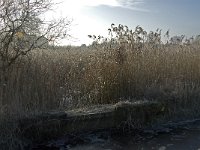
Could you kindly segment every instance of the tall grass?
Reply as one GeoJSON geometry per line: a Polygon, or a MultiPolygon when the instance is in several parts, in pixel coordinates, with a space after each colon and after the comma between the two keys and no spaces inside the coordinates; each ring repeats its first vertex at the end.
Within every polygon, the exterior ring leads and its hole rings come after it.
{"type": "Polygon", "coordinates": [[[76,107],[80,107],[95,104],[115,103],[120,100],[126,99],[133,100],[138,99],[159,100],[163,101],[170,98],[184,103],[185,106],[198,101],[198,92],[200,80],[200,54],[199,45],[191,45],[187,46],[178,45],[174,46],[164,46],[152,49],[151,47],[144,47],[140,53],[136,53],[131,49],[126,49],[125,53],[121,56],[117,56],[117,51],[110,49],[105,49],[99,50],[88,48],[84,50],[80,48],[66,49],[58,49],[41,50],[31,53],[25,58],[13,65],[7,72],[7,82],[1,86],[1,92],[6,99],[7,105],[2,105],[1,109],[11,109],[10,113],[33,112],[62,109],[70,109],[76,107]],[[119,57],[123,57],[123,63],[118,63],[119,57]]]}
{"type": "MultiPolygon", "coordinates": [[[[165,104],[168,111],[171,116],[175,114],[199,114],[200,96],[200,43],[195,43],[187,45],[177,44],[173,45],[171,44],[143,43],[143,46],[138,48],[138,42],[135,47],[131,45],[119,45],[115,48],[101,44],[97,45],[98,47],[93,46],[85,47],[57,47],[53,48],[36,50],[32,52],[26,57],[22,58],[7,70],[6,75],[6,80],[1,82],[0,89],[1,102],[0,109],[0,114],[2,125],[2,130],[4,129],[3,124],[9,122],[9,118],[13,120],[21,116],[27,116],[40,112],[52,110],[72,109],[78,107],[83,107],[96,104],[100,104],[115,103],[122,100],[128,100],[132,101],[139,100],[156,100],[165,104]]],[[[13,124],[9,127],[14,130],[13,124]]]]}

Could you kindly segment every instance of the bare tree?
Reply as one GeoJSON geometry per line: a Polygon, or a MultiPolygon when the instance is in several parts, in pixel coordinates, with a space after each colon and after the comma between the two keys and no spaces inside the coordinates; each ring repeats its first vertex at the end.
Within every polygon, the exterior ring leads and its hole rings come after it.
{"type": "Polygon", "coordinates": [[[25,56],[31,51],[42,47],[50,42],[58,40],[64,38],[68,36],[68,30],[71,23],[67,18],[61,18],[57,20],[48,21],[41,19],[41,16],[48,11],[51,10],[54,4],[51,0],[0,0],[0,97],[3,105],[7,103],[5,96],[5,89],[8,79],[9,81],[8,74],[8,70],[10,66],[25,56]]]}
{"type": "Polygon", "coordinates": [[[11,65],[19,58],[34,49],[39,48],[53,41],[64,38],[69,35],[67,33],[71,22],[66,18],[62,18],[58,20],[46,21],[39,18],[46,12],[52,9],[53,4],[52,0],[0,0],[0,69],[5,70],[11,65]]]}

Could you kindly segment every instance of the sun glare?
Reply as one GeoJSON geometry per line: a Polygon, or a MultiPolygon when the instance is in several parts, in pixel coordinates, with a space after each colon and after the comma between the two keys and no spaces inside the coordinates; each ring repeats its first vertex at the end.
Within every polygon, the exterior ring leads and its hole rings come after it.
{"type": "Polygon", "coordinates": [[[88,7],[92,7],[102,5],[114,6],[112,7],[118,6],[118,2],[115,0],[54,0],[54,2],[59,4],[58,5],[53,12],[53,14],[49,14],[46,18],[55,18],[59,16],[72,18],[73,22],[72,29],[71,27],[70,35],[74,38],[70,40],[65,40],[60,43],[63,45],[67,44],[78,45],[85,44],[89,44],[91,43],[91,39],[89,39],[87,35],[92,34],[103,35],[103,36],[107,34],[107,27],[104,22],[99,21],[96,17],[91,14],[92,15],[85,14],[84,9],[88,7]]]}
{"type": "Polygon", "coordinates": [[[114,6],[120,6],[120,4],[115,0],[53,0],[57,3],[58,3],[62,4],[59,6],[59,10],[62,10],[63,13],[67,13],[75,15],[79,13],[84,7],[91,6],[97,6],[101,5],[114,6]]]}

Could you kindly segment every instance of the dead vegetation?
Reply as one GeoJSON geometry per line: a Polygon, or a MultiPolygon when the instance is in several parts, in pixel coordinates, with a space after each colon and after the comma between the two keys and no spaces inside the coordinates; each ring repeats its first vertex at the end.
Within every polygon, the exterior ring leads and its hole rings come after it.
{"type": "MultiPolygon", "coordinates": [[[[159,101],[165,104],[169,116],[174,116],[176,113],[176,117],[194,116],[199,114],[200,94],[200,48],[199,41],[195,40],[185,45],[183,41],[180,43],[170,43],[170,39],[167,43],[162,43],[161,38],[161,31],[152,32],[148,33],[138,26],[134,31],[122,25],[116,26],[113,25],[109,30],[111,36],[107,38],[90,36],[95,42],[91,45],[87,47],[50,47],[47,49],[40,49],[29,53],[24,57],[16,62],[7,69],[6,83],[1,83],[0,88],[0,92],[4,94],[4,99],[7,103],[0,106],[0,112],[1,118],[7,118],[0,121],[5,123],[22,116],[27,116],[40,112],[45,112],[50,110],[73,109],[73,108],[89,106],[95,104],[106,104],[115,103],[122,100],[134,101],[139,99],[142,100],[159,101]]],[[[9,136],[7,143],[18,141],[8,141],[13,138],[9,136]]],[[[18,131],[12,125],[10,128],[18,131]]],[[[1,129],[5,128],[5,124],[1,129]]],[[[8,132],[4,132],[8,135],[8,132]]]]}

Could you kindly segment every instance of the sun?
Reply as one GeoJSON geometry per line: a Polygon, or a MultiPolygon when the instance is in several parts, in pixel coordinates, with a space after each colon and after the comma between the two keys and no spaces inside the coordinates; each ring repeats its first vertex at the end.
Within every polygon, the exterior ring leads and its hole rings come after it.
{"type": "MultiPolygon", "coordinates": [[[[91,38],[90,40],[87,35],[92,34],[105,36],[109,33],[107,33],[107,29],[109,25],[104,22],[103,20],[99,20],[98,17],[91,12],[91,15],[87,15],[89,14],[85,12],[86,9],[90,7],[94,7],[104,5],[112,7],[116,7],[119,6],[117,0],[54,0],[54,3],[57,3],[53,12],[46,17],[49,18],[54,18],[62,16],[63,17],[67,17],[72,18],[73,22],[72,29],[71,27],[70,35],[75,38],[72,40],[75,45],[88,44],[92,43],[91,42],[91,38]]],[[[61,43],[67,43],[67,40],[61,43]]]]}

